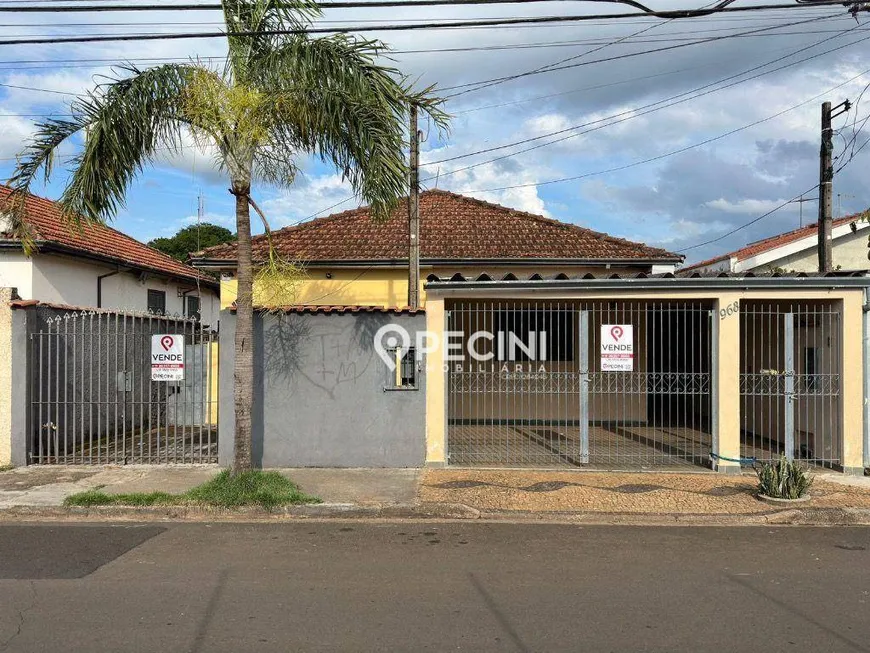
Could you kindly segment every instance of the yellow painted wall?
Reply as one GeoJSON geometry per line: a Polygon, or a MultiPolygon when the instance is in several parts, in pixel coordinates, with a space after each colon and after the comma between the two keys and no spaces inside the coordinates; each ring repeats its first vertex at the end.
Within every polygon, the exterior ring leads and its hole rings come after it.
{"type": "MultiPolygon", "coordinates": [[[[378,305],[387,307],[407,305],[407,270],[402,268],[309,268],[298,284],[292,297],[281,298],[279,304],[346,305],[378,305]]],[[[631,273],[627,268],[612,268],[581,266],[556,266],[552,267],[530,266],[495,267],[491,266],[461,266],[457,267],[426,267],[421,272],[420,291],[421,302],[425,304],[426,298],[423,287],[427,276],[434,274],[442,278],[448,278],[457,273],[467,277],[476,277],[484,272],[497,279],[510,272],[520,279],[526,279],[534,273],[551,276],[563,272],[569,276],[588,273],[596,274],[631,273]]],[[[237,281],[233,278],[223,277],[221,281],[221,308],[227,308],[235,301],[237,281]]],[[[254,298],[255,305],[274,304],[275,300],[266,302],[266,293],[255,283],[254,298]]]]}
{"type": "Polygon", "coordinates": [[[0,288],[0,468],[11,463],[12,429],[12,387],[13,381],[11,356],[12,346],[12,310],[9,305],[12,295],[11,288],[0,288]]]}

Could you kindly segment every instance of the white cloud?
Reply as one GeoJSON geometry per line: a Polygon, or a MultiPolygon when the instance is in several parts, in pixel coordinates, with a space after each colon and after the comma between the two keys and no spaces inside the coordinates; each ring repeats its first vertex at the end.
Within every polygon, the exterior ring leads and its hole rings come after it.
{"type": "Polygon", "coordinates": [[[743,199],[736,201],[730,201],[722,198],[704,203],[707,207],[727,213],[732,214],[752,215],[765,213],[775,209],[787,201],[784,199],[762,200],[754,199],[743,199]]]}

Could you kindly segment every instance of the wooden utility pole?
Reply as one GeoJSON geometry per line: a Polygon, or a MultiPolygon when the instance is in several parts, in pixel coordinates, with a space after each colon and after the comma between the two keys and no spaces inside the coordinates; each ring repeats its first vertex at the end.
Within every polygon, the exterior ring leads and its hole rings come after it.
{"type": "Polygon", "coordinates": [[[832,108],[831,102],[823,102],[821,112],[821,139],[818,217],[818,250],[819,272],[823,273],[832,271],[832,251],[833,175],[833,138],[832,119],[848,111],[852,107],[848,99],[832,108]]]}
{"type": "Polygon", "coordinates": [[[409,254],[408,287],[408,306],[413,309],[419,308],[420,258],[419,227],[419,146],[418,123],[418,110],[416,105],[412,104],[410,108],[410,125],[409,134],[410,138],[409,191],[408,207],[409,223],[409,254]]]}

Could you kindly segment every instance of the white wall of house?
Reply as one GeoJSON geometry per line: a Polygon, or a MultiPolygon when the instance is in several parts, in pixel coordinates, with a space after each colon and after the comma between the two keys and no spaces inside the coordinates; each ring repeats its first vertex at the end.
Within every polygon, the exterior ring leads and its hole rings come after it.
{"type": "MultiPolygon", "coordinates": [[[[15,287],[22,298],[89,308],[97,306],[97,277],[112,272],[117,268],[67,256],[51,254],[36,254],[31,260],[17,252],[0,252],[0,286],[15,287]]],[[[102,308],[146,312],[148,307],[148,289],[165,292],[166,313],[183,315],[185,307],[183,293],[188,290],[187,296],[198,294],[194,282],[182,282],[150,274],[142,275],[138,272],[122,272],[102,279],[102,308]]],[[[215,291],[207,288],[200,288],[200,313],[204,323],[216,325],[219,317],[219,299],[215,291]]]]}
{"type": "MultiPolygon", "coordinates": [[[[869,251],[868,246],[868,231],[861,229],[854,233],[849,230],[832,241],[832,267],[845,270],[866,269],[870,266],[870,261],[867,256],[869,251]]],[[[818,272],[818,255],[814,239],[808,247],[801,250],[781,257],[775,266],[788,271],[803,272],[818,272]]]]}
{"type": "MultiPolygon", "coordinates": [[[[759,273],[776,271],[799,272],[818,272],[817,236],[813,235],[772,249],[744,259],[739,260],[733,256],[722,258],[702,267],[694,269],[699,272],[754,272],[759,273]]],[[[850,270],[863,270],[870,269],[870,259],[868,259],[868,235],[870,235],[870,222],[858,222],[854,233],[850,224],[840,225],[832,230],[832,264],[835,269],[850,270]]]]}
{"type": "Polygon", "coordinates": [[[25,256],[22,252],[2,250],[0,254],[0,287],[11,288],[16,288],[19,295],[24,298],[31,298],[33,291],[33,269],[32,260],[25,256]]]}

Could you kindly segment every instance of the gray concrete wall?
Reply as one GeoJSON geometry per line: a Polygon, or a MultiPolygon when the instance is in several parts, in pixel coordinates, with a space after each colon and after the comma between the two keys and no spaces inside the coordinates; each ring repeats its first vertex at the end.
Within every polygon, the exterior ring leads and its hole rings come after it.
{"type": "MultiPolygon", "coordinates": [[[[253,414],[253,454],[255,464],[265,467],[309,466],[314,467],[421,467],[425,459],[425,378],[422,370],[418,371],[418,389],[384,391],[389,369],[374,350],[374,334],[383,324],[396,323],[407,329],[413,338],[416,331],[425,329],[425,316],[359,313],[339,315],[268,315],[255,317],[255,382],[253,414]]],[[[221,317],[221,411],[219,448],[221,465],[231,464],[233,451],[233,343],[236,317],[226,310],[221,317]]]]}

